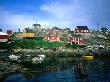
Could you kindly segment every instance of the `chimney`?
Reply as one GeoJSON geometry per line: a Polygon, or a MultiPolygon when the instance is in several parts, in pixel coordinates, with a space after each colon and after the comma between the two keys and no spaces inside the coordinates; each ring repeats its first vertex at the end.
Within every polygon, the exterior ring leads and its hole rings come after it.
{"type": "Polygon", "coordinates": [[[2,32],[2,29],[0,29],[0,32],[2,32]]]}
{"type": "Polygon", "coordinates": [[[18,29],[18,32],[20,32],[20,29],[18,29]]]}
{"type": "Polygon", "coordinates": [[[7,30],[7,34],[12,35],[12,30],[7,30]]]}

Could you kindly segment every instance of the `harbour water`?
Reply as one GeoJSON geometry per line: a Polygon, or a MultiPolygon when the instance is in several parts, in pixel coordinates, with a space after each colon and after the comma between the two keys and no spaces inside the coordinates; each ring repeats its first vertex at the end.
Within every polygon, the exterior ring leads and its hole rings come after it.
{"type": "Polygon", "coordinates": [[[8,77],[3,81],[6,82],[110,82],[110,66],[109,62],[110,62],[109,58],[96,58],[89,60],[85,60],[81,58],[73,57],[68,58],[64,57],[51,57],[47,58],[40,64],[35,65],[31,67],[27,67],[28,71],[25,73],[23,73],[19,72],[8,75],[8,77]]]}

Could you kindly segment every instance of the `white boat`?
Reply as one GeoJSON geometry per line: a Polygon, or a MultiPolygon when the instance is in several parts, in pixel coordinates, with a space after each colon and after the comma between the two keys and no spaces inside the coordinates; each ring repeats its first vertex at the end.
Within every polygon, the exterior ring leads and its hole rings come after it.
{"type": "Polygon", "coordinates": [[[8,57],[12,60],[17,60],[21,57],[19,56],[17,56],[12,54],[8,57]]]}
{"type": "Polygon", "coordinates": [[[46,56],[42,54],[37,56],[41,58],[44,59],[46,56]]]}
{"type": "Polygon", "coordinates": [[[46,55],[38,55],[38,57],[35,57],[32,59],[32,63],[40,63],[44,60],[45,56],[46,55]]]}

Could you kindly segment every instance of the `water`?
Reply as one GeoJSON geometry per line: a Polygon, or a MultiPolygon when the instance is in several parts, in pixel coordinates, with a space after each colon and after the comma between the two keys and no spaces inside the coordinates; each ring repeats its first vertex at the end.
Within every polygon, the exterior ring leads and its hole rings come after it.
{"type": "Polygon", "coordinates": [[[18,73],[11,75],[10,75],[6,78],[4,82],[110,82],[110,66],[109,62],[110,62],[109,58],[105,58],[99,59],[99,58],[91,60],[85,60],[81,58],[60,58],[57,57],[53,58],[48,58],[41,64],[37,65],[30,70],[32,72],[26,73],[18,73]]]}

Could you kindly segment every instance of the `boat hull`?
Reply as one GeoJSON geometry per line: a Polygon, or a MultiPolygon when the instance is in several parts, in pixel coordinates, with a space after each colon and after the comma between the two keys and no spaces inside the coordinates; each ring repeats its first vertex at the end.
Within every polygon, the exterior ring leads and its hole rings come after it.
{"type": "Polygon", "coordinates": [[[83,56],[83,59],[93,59],[93,56],[83,56]]]}

